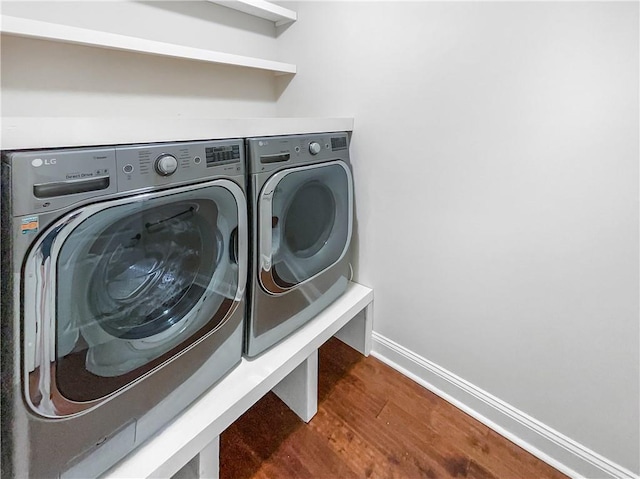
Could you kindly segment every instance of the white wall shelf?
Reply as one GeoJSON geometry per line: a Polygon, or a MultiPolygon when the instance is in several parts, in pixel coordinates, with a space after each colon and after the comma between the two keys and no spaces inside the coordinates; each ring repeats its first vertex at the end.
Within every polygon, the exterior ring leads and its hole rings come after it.
{"type": "Polygon", "coordinates": [[[297,12],[280,6],[264,0],[233,0],[229,1],[219,0],[208,0],[209,2],[214,3],[243,12],[254,16],[273,21],[276,26],[280,26],[297,21],[297,12]]]}
{"type": "Polygon", "coordinates": [[[89,146],[157,142],[236,138],[345,131],[353,131],[354,123],[353,118],[264,118],[242,119],[124,117],[3,117],[1,127],[1,150],[20,149],[89,146]]]}
{"type": "Polygon", "coordinates": [[[105,474],[109,478],[134,477],[138,478],[159,477],[170,477],[202,451],[201,462],[208,466],[203,469],[214,469],[208,477],[217,477],[217,461],[218,437],[221,433],[265,394],[283,382],[287,388],[295,385],[288,384],[299,370],[300,366],[317,365],[317,349],[334,334],[364,354],[369,354],[373,308],[373,290],[357,283],[350,283],[345,293],[311,321],[281,342],[256,358],[249,360],[243,358],[241,363],[158,434],[143,444],[120,463],[105,474]],[[346,338],[357,338],[354,344],[346,338]]]}
{"type": "Polygon", "coordinates": [[[245,67],[271,71],[277,74],[296,74],[296,66],[291,64],[215,51],[208,50],[117,34],[46,22],[24,18],[3,15],[0,24],[0,31],[5,34],[103,48],[207,62],[245,67]]]}

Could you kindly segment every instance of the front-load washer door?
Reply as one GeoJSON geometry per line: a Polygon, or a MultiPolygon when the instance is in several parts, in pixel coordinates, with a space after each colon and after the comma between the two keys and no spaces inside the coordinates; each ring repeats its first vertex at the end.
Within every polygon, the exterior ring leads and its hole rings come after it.
{"type": "Polygon", "coordinates": [[[93,204],[68,214],[50,227],[33,247],[25,263],[24,293],[25,297],[25,383],[27,400],[35,411],[47,417],[69,416],[96,405],[197,344],[222,326],[242,300],[246,279],[247,226],[245,197],[239,186],[228,180],[214,180],[206,183],[93,204]]]}
{"type": "Polygon", "coordinates": [[[353,206],[353,188],[351,172],[347,164],[340,160],[325,163],[288,169],[275,173],[263,186],[258,203],[258,272],[260,284],[269,294],[282,294],[319,274],[340,260],[348,250],[351,239],[353,206]]]}

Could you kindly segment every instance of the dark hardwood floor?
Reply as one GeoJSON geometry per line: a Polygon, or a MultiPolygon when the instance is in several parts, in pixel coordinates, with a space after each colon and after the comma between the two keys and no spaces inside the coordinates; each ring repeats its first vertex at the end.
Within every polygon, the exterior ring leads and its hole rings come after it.
{"type": "Polygon", "coordinates": [[[365,358],[336,339],[332,339],[319,350],[319,413],[306,425],[272,393],[266,395],[221,435],[220,479],[303,478],[420,478],[523,479],[559,479],[565,476],[432,393],[372,357],[365,358]]]}

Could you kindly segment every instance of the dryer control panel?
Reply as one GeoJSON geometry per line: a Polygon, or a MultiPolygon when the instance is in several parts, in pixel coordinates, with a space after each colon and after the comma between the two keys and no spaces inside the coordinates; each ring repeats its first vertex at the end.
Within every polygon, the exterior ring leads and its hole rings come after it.
{"type": "Polygon", "coordinates": [[[348,159],[348,134],[344,132],[331,133],[253,138],[247,140],[249,160],[248,165],[248,173],[259,173],[277,170],[286,166],[340,159],[348,159]]]}

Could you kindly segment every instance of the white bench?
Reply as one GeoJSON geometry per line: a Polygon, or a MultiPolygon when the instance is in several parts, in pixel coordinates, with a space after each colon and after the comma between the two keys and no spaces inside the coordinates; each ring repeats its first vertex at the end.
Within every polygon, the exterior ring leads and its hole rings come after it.
{"type": "Polygon", "coordinates": [[[334,335],[364,355],[368,355],[371,349],[371,338],[373,315],[373,290],[356,283],[350,283],[345,293],[315,318],[281,342],[253,360],[243,359],[238,366],[153,437],[148,440],[105,474],[109,478],[167,478],[173,476],[191,461],[197,478],[219,478],[219,437],[222,432],[262,397],[271,390],[304,421],[308,423],[317,411],[318,348],[334,335]]]}

